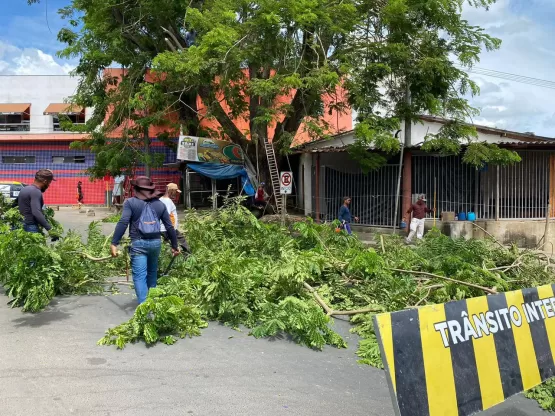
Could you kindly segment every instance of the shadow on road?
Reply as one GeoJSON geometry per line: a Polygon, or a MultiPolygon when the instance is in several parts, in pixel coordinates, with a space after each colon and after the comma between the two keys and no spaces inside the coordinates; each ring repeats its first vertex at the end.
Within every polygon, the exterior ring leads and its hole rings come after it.
{"type": "Polygon", "coordinates": [[[12,321],[15,327],[30,327],[34,328],[41,327],[48,325],[54,322],[64,320],[69,318],[72,315],[69,313],[54,309],[48,309],[36,314],[27,314],[20,318],[13,320],[12,321]]]}

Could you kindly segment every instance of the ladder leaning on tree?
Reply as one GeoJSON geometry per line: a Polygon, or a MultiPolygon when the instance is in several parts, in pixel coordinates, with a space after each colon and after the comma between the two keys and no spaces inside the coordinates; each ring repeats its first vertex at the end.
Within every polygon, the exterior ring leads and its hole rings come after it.
{"type": "Polygon", "coordinates": [[[264,142],[265,148],[269,169],[270,173],[273,192],[276,204],[276,210],[278,214],[281,214],[282,208],[282,196],[280,193],[280,180],[278,167],[273,145],[265,137],[264,142]]]}

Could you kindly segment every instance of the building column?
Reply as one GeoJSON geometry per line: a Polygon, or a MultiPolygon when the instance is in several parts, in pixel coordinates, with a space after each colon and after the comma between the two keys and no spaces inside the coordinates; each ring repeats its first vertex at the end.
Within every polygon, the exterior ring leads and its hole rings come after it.
{"type": "Polygon", "coordinates": [[[312,191],[312,177],[313,155],[310,153],[303,153],[301,156],[301,162],[302,170],[301,168],[302,178],[302,207],[303,207],[305,216],[311,216],[313,211],[312,198],[313,198],[312,191]]]}
{"type": "Polygon", "coordinates": [[[403,157],[402,187],[402,216],[404,217],[406,212],[408,211],[412,203],[412,154],[410,150],[405,150],[403,157]]]}

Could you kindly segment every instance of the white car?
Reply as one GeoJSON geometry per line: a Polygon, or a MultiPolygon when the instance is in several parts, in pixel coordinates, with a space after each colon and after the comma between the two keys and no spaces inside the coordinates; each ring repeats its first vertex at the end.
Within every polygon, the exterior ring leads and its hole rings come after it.
{"type": "Polygon", "coordinates": [[[0,195],[3,195],[5,199],[12,202],[18,197],[20,192],[26,185],[26,184],[20,182],[10,181],[0,181],[0,195]]]}

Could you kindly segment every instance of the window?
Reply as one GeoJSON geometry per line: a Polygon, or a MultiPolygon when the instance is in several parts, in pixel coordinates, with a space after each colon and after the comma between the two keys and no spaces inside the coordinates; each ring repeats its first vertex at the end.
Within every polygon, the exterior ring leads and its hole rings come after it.
{"type": "Polygon", "coordinates": [[[68,119],[74,124],[85,124],[85,117],[84,110],[83,112],[76,114],[57,114],[53,115],[53,127],[54,131],[62,131],[62,128],[60,124],[60,117],[64,117],[68,119]]]}
{"type": "Polygon", "coordinates": [[[7,164],[32,164],[36,163],[36,157],[34,156],[3,156],[2,159],[2,163],[7,164]]]}
{"type": "Polygon", "coordinates": [[[53,156],[52,159],[52,163],[55,164],[84,164],[85,162],[85,156],[53,156]]]}

